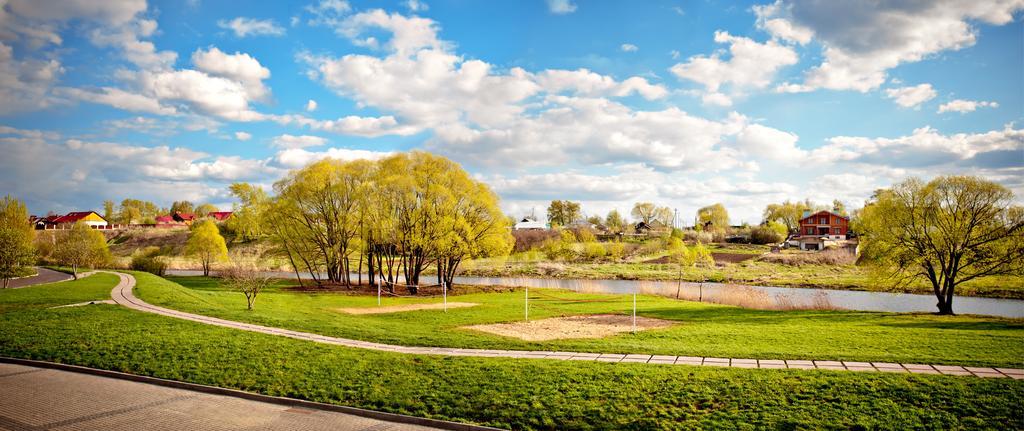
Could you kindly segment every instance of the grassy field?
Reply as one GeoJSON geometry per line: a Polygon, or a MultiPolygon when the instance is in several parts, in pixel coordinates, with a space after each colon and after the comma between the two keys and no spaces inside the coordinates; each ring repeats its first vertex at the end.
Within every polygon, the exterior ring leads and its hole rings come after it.
{"type": "MultiPolygon", "coordinates": [[[[170,282],[147,274],[139,274],[140,285],[136,293],[142,300],[170,308],[233,320],[342,337],[404,345],[661,354],[782,359],[812,359],[967,364],[1022,367],[1024,355],[1024,320],[984,317],[837,311],[768,311],[675,300],[654,296],[639,296],[638,315],[675,321],[673,327],[597,339],[584,339],[528,342],[462,328],[474,324],[518,321],[523,318],[523,292],[465,294],[449,297],[453,301],[479,303],[476,307],[452,309],[445,313],[435,310],[369,315],[353,315],[335,311],[341,307],[376,307],[376,297],[326,293],[299,293],[276,288],[260,294],[254,311],[246,311],[243,295],[219,288],[216,279],[199,277],[172,277],[170,282]]],[[[631,297],[622,295],[579,294],[532,289],[531,319],[567,315],[610,313],[627,314],[631,309],[631,297]],[[555,300],[539,295],[549,295],[566,300],[555,300]],[[572,302],[577,299],[597,302],[572,302]]],[[[437,302],[442,298],[384,298],[384,305],[437,302]]]]}
{"type": "MultiPolygon", "coordinates": [[[[104,305],[55,309],[48,306],[107,298],[116,279],[102,274],[79,281],[0,292],[0,302],[6,306],[0,314],[0,355],[55,361],[264,393],[414,415],[522,429],[1024,429],[1024,381],[997,379],[821,371],[720,369],[669,365],[596,363],[404,355],[358,350],[226,329],[104,305]]],[[[159,278],[139,277],[140,291],[152,291],[159,278]]]]}
{"type": "MultiPolygon", "coordinates": [[[[683,269],[682,276],[684,281],[709,281],[768,286],[820,288],[931,294],[931,286],[923,282],[905,286],[894,286],[891,282],[872,275],[868,269],[855,265],[806,265],[796,266],[764,262],[757,259],[700,270],[692,268],[683,269]]],[[[494,277],[544,277],[570,279],[624,279],[647,280],[677,280],[680,274],[679,267],[673,264],[645,263],[641,261],[613,263],[574,263],[517,259],[513,258],[482,259],[463,263],[460,275],[494,277]]],[[[1018,276],[984,277],[957,287],[957,295],[1024,299],[1024,277],[1018,276]]],[[[729,253],[744,253],[743,249],[729,249],[729,253]]]]}

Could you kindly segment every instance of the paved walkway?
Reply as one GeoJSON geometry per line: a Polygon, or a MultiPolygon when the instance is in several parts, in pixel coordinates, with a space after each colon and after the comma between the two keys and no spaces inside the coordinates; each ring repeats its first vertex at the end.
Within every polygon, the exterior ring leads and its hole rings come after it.
{"type": "Polygon", "coordinates": [[[844,370],[854,371],[952,375],[1003,378],[1024,379],[1024,369],[980,367],[873,362],[791,360],[769,360],[661,355],[568,352],[470,349],[431,347],[412,347],[392,345],[348,339],[232,321],[178,311],[151,305],[136,298],[132,292],[136,280],[130,274],[116,273],[122,279],[112,292],[113,300],[121,305],[137,310],[213,325],[322,343],[349,347],[410,354],[512,358],[522,358],[608,362],[620,362],[746,368],[774,368],[844,370]]]}
{"type": "MultiPolygon", "coordinates": [[[[39,267],[37,275],[10,280],[9,288],[18,288],[41,284],[70,280],[74,277],[70,274],[39,267]]],[[[81,277],[81,273],[78,275],[81,277]]]]}
{"type": "Polygon", "coordinates": [[[337,412],[288,406],[112,378],[51,369],[0,363],[0,430],[63,430],[67,429],[126,430],[361,430],[371,431],[429,430],[433,428],[391,422],[337,412]]]}

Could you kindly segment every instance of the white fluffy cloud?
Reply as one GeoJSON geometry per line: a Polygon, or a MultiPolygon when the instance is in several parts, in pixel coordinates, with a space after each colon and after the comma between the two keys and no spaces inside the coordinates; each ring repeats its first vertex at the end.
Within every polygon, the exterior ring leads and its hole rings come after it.
{"type": "Polygon", "coordinates": [[[232,31],[237,37],[258,36],[262,35],[273,36],[281,36],[285,34],[286,30],[271,19],[259,19],[243,17],[237,17],[231,20],[219,20],[216,24],[220,27],[232,31]]]}
{"type": "Polygon", "coordinates": [[[975,111],[976,109],[985,107],[996,108],[1000,105],[996,102],[988,101],[976,101],[960,99],[955,99],[955,100],[942,104],[939,107],[937,113],[957,112],[962,114],[975,111]]]}
{"type": "Polygon", "coordinates": [[[312,112],[316,110],[318,106],[318,104],[315,100],[311,99],[306,103],[305,110],[308,112],[312,112]]]}
{"type": "Polygon", "coordinates": [[[550,12],[556,14],[566,14],[571,13],[576,11],[577,7],[572,0],[546,0],[550,12]]]}
{"type": "Polygon", "coordinates": [[[347,161],[359,159],[375,160],[386,157],[392,154],[391,152],[382,152],[340,148],[329,148],[323,151],[317,152],[313,152],[298,148],[286,149],[276,154],[274,161],[282,167],[292,169],[301,167],[319,159],[329,158],[347,161]]]}
{"type": "Polygon", "coordinates": [[[202,201],[223,192],[226,184],[235,181],[248,181],[279,177],[284,171],[269,165],[267,161],[247,159],[233,156],[214,156],[194,150],[164,146],[138,146],[118,143],[62,139],[53,132],[25,131],[9,128],[0,128],[0,143],[5,149],[4,157],[0,158],[0,170],[6,173],[0,177],[0,188],[26,199],[30,207],[42,210],[84,210],[106,199],[121,199],[129,197],[165,202],[182,199],[202,201]],[[71,205],[83,203],[87,206],[77,208],[71,205]]]}
{"type": "Polygon", "coordinates": [[[429,5],[423,1],[417,0],[407,0],[404,4],[410,11],[414,13],[416,12],[420,12],[429,10],[429,5]]]}
{"type": "Polygon", "coordinates": [[[1024,1],[1018,0],[977,1],[971,0],[951,0],[921,1],[903,0],[879,3],[867,1],[834,2],[807,0],[778,0],[775,4],[762,8],[755,8],[759,26],[778,38],[801,43],[808,42],[812,36],[823,45],[825,59],[821,64],[807,72],[804,83],[779,86],[780,91],[808,91],[820,88],[840,90],[868,91],[879,87],[886,81],[888,70],[901,64],[916,62],[943,51],[956,50],[973,45],[977,38],[976,22],[1002,26],[1012,21],[1014,13],[1024,9],[1024,1]]]}
{"type": "Polygon", "coordinates": [[[921,104],[936,97],[937,93],[930,84],[926,83],[913,86],[895,88],[890,88],[885,90],[886,97],[895,101],[895,103],[904,108],[916,108],[921,104]]]}
{"type": "Polygon", "coordinates": [[[262,82],[270,77],[270,70],[262,66],[253,56],[243,53],[226,54],[215,47],[211,47],[207,50],[197,49],[192,56],[192,61],[196,68],[211,75],[224,77],[242,84],[251,98],[255,100],[265,100],[269,92],[262,82]]]}
{"type": "Polygon", "coordinates": [[[969,166],[987,168],[1010,165],[1023,166],[1020,156],[1024,150],[1024,131],[1007,126],[1003,129],[977,134],[963,133],[945,135],[929,127],[916,128],[911,135],[894,138],[873,138],[842,136],[830,138],[825,146],[813,151],[812,158],[821,161],[856,163],[897,168],[919,168],[943,166],[969,166]]]}
{"type": "Polygon", "coordinates": [[[240,141],[246,141],[250,140],[252,137],[251,133],[239,131],[234,133],[235,138],[240,141]]]}
{"type": "Polygon", "coordinates": [[[628,43],[625,43],[620,46],[621,51],[626,52],[635,52],[639,50],[639,49],[636,45],[628,43]]]}
{"type": "Polygon", "coordinates": [[[707,104],[726,105],[732,104],[730,98],[719,90],[724,86],[729,84],[735,91],[741,91],[745,88],[764,88],[770,84],[778,70],[786,66],[796,64],[798,60],[796,53],[791,47],[772,41],[760,43],[748,38],[731,35],[724,31],[715,31],[714,42],[729,45],[730,59],[722,59],[720,54],[716,53],[710,56],[700,55],[691,57],[685,62],[674,65],[670,70],[680,79],[695,81],[705,87],[707,96],[704,100],[707,104]]]}
{"type": "Polygon", "coordinates": [[[285,149],[294,149],[310,147],[321,146],[327,143],[327,139],[318,136],[306,135],[295,136],[295,135],[284,134],[274,138],[271,143],[277,147],[285,149]]]}

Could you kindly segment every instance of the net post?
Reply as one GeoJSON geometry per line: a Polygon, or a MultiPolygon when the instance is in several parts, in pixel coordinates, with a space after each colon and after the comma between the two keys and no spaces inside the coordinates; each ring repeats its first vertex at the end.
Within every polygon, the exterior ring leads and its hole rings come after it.
{"type": "Polygon", "coordinates": [[[381,304],[381,285],[382,281],[379,277],[377,280],[377,301],[379,307],[381,304]]]}
{"type": "Polygon", "coordinates": [[[637,293],[633,291],[633,334],[637,334],[637,293]]]}
{"type": "Polygon", "coordinates": [[[525,289],[524,315],[525,319],[524,320],[528,322],[529,309],[528,298],[529,300],[528,291],[528,285],[525,289]]]}
{"type": "Polygon", "coordinates": [[[447,311],[447,285],[445,281],[442,281],[441,286],[443,291],[444,309],[445,314],[447,311]]]}

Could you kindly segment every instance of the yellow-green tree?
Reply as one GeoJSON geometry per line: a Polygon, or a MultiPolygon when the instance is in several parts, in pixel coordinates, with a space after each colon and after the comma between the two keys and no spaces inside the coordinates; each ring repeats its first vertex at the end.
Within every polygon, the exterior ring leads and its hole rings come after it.
{"type": "Polygon", "coordinates": [[[233,205],[233,214],[226,222],[226,226],[229,231],[234,233],[237,239],[243,241],[253,240],[261,237],[266,233],[269,216],[266,209],[270,206],[270,198],[262,188],[246,183],[234,183],[229,188],[230,192],[239,202],[233,205]]]}
{"type": "Polygon", "coordinates": [[[104,265],[110,261],[111,257],[106,240],[102,232],[94,229],[82,222],[76,222],[70,230],[64,231],[58,236],[51,256],[56,263],[66,266],[71,267],[75,279],[77,279],[78,268],[89,267],[94,268],[104,265]]]}
{"type": "Polygon", "coordinates": [[[185,250],[186,254],[194,257],[199,261],[203,269],[204,276],[209,276],[210,270],[213,263],[226,261],[228,259],[226,243],[224,239],[221,235],[217,226],[212,220],[206,219],[192,225],[189,239],[187,240],[185,250]]]}
{"type": "Polygon", "coordinates": [[[671,253],[679,267],[679,274],[676,299],[678,299],[682,282],[683,269],[697,269],[699,277],[699,301],[702,301],[702,290],[703,284],[706,278],[705,270],[714,267],[714,260],[708,248],[698,241],[693,247],[688,247],[681,242],[671,249],[671,253]]]}
{"type": "Polygon", "coordinates": [[[210,214],[208,213],[220,211],[217,207],[209,203],[204,203],[195,208],[195,212],[196,216],[201,217],[205,217],[210,214]]]}
{"type": "Polygon", "coordinates": [[[799,221],[805,211],[809,211],[811,207],[808,202],[792,202],[788,200],[780,204],[770,204],[764,209],[763,216],[764,221],[781,223],[786,226],[788,232],[795,232],[799,227],[799,221]]]}
{"type": "Polygon", "coordinates": [[[723,231],[730,226],[728,212],[721,202],[698,209],[696,219],[698,227],[706,231],[723,231]]]}
{"type": "Polygon", "coordinates": [[[20,201],[10,196],[5,196],[0,202],[0,276],[3,280],[3,287],[8,288],[10,278],[25,275],[35,260],[34,235],[33,227],[29,222],[29,216],[25,205],[20,201]]]}
{"type": "Polygon", "coordinates": [[[608,230],[613,233],[620,233],[624,231],[626,224],[625,220],[619,212],[615,209],[612,209],[607,215],[604,222],[605,225],[608,230]]]}
{"type": "Polygon", "coordinates": [[[932,285],[939,314],[952,315],[956,287],[966,282],[986,276],[1024,273],[1024,208],[1014,204],[1014,194],[1002,185],[977,177],[965,176],[942,176],[927,182],[912,178],[888,189],[878,191],[864,208],[858,225],[863,257],[882,273],[902,284],[924,279],[932,285]]]}

